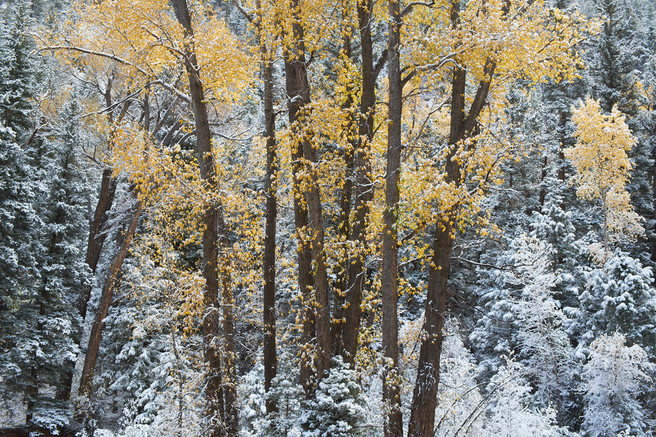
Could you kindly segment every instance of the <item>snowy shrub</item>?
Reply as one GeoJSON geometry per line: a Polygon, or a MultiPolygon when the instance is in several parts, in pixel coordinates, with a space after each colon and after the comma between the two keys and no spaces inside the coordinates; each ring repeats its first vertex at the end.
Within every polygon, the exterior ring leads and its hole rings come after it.
{"type": "Polygon", "coordinates": [[[485,420],[483,436],[498,437],[526,437],[533,436],[550,437],[567,436],[571,435],[567,429],[556,426],[556,411],[551,408],[536,408],[531,406],[536,403],[531,394],[531,388],[524,377],[525,370],[517,363],[509,361],[492,380],[488,388],[488,397],[495,398],[488,411],[488,416],[485,420]]]}
{"type": "Polygon", "coordinates": [[[301,405],[306,396],[302,387],[297,383],[298,377],[297,369],[292,366],[293,361],[289,355],[281,352],[278,363],[278,375],[273,379],[271,388],[267,394],[264,387],[264,367],[260,358],[257,363],[241,380],[240,403],[240,437],[276,437],[280,436],[291,437],[300,437],[299,418],[301,414],[301,405]],[[266,400],[271,400],[277,407],[277,411],[266,414],[266,400]]]}
{"type": "Polygon", "coordinates": [[[468,428],[471,432],[466,435],[481,435],[481,423],[485,416],[480,414],[485,405],[482,401],[480,390],[475,378],[478,372],[471,352],[467,349],[462,340],[457,323],[454,319],[448,319],[445,323],[447,336],[446,334],[441,356],[438,401],[436,416],[437,431],[435,435],[441,437],[448,437],[464,434],[458,432],[468,428]]]}
{"type": "Polygon", "coordinates": [[[584,385],[586,401],[583,429],[586,436],[597,437],[614,436],[622,434],[639,435],[645,435],[646,426],[643,420],[644,416],[637,398],[641,391],[641,383],[647,382],[649,378],[645,371],[651,367],[646,353],[639,345],[625,346],[625,338],[622,334],[616,333],[610,336],[604,335],[593,342],[590,349],[590,358],[584,369],[584,385]]]}
{"type": "Polygon", "coordinates": [[[649,350],[653,348],[656,332],[656,291],[650,286],[653,282],[653,274],[651,268],[643,267],[639,260],[623,253],[619,253],[608,259],[603,267],[592,270],[587,276],[587,285],[580,297],[581,304],[584,310],[582,323],[585,327],[584,341],[589,345],[593,339],[602,334],[610,335],[616,332],[623,334],[627,340],[638,344],[649,350]]]}
{"type": "Polygon", "coordinates": [[[300,420],[304,430],[303,437],[347,437],[368,435],[366,431],[362,426],[365,417],[364,400],[361,394],[361,389],[356,379],[355,373],[339,356],[333,359],[333,365],[328,376],[321,380],[317,389],[315,399],[308,400],[305,405],[305,411],[300,420]]]}

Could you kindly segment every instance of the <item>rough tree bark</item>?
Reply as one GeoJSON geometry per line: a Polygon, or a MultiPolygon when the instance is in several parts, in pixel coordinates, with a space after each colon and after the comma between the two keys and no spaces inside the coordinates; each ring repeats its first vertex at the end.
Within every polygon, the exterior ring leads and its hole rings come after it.
{"type": "MultiPolygon", "coordinates": [[[[222,210],[218,200],[214,199],[206,207],[203,219],[204,227],[202,240],[203,254],[202,259],[205,282],[203,332],[205,348],[205,360],[208,366],[208,372],[206,390],[206,416],[209,421],[208,435],[213,437],[234,436],[238,425],[235,417],[236,405],[225,405],[222,375],[222,361],[220,352],[219,283],[218,258],[220,225],[225,223],[222,210]]],[[[214,162],[212,154],[211,134],[203,86],[199,73],[199,66],[193,44],[193,30],[189,11],[186,0],[171,0],[176,18],[183,28],[187,39],[184,49],[184,64],[188,75],[189,87],[196,131],[196,144],[201,178],[209,191],[216,192],[218,187],[214,162]]],[[[224,311],[224,330],[227,335],[233,332],[231,316],[226,324],[225,317],[230,315],[224,311]]],[[[234,354],[234,341],[227,340],[226,347],[226,355],[234,354]]],[[[235,403],[228,383],[226,403],[235,403]]],[[[232,294],[223,296],[226,304],[232,304],[232,294]]],[[[231,287],[227,283],[223,288],[224,292],[231,293],[231,287]]],[[[234,361],[228,356],[227,363],[234,366],[234,361]]],[[[235,369],[227,369],[228,376],[235,369]]]]}
{"type": "Polygon", "coordinates": [[[90,396],[92,389],[92,381],[99,350],[104,324],[104,320],[107,316],[112,301],[114,288],[124,260],[127,255],[131,242],[136,230],[142,210],[142,206],[141,202],[137,200],[128,228],[122,237],[120,247],[112,259],[106,277],[101,294],[99,307],[95,316],[92,326],[79,388],[78,393],[82,396],[90,396]]]}
{"type": "MultiPolygon", "coordinates": [[[[101,186],[98,200],[90,225],[86,256],[85,260],[91,271],[95,274],[102,250],[107,234],[103,230],[113,203],[116,187],[116,181],[113,175],[113,171],[111,167],[106,167],[102,173],[101,186]]],[[[86,317],[88,302],[90,298],[91,286],[85,289],[84,295],[80,296],[80,300],[78,307],[82,320],[86,317]]]]}
{"type": "Polygon", "coordinates": [[[332,352],[332,340],[330,326],[331,321],[330,304],[328,296],[328,285],[324,254],[324,237],[322,217],[322,211],[318,181],[318,176],[314,166],[318,161],[317,152],[311,140],[307,139],[302,141],[304,158],[309,171],[310,185],[305,193],[308,206],[310,240],[312,260],[314,267],[315,324],[316,346],[316,353],[317,359],[316,363],[317,379],[321,380],[330,369],[332,352]]]}
{"type": "Polygon", "coordinates": [[[358,141],[354,153],[353,173],[354,179],[354,219],[350,229],[349,240],[354,241],[356,246],[359,250],[349,256],[348,280],[344,328],[342,332],[343,354],[346,362],[354,364],[358,349],[358,334],[360,329],[362,296],[365,282],[364,269],[364,256],[361,252],[367,244],[366,237],[367,218],[369,211],[369,204],[373,197],[373,186],[370,178],[371,170],[371,165],[369,157],[370,146],[374,132],[374,107],[376,99],[376,80],[381,68],[374,69],[373,54],[373,44],[371,32],[371,22],[373,2],[369,0],[357,3],[358,18],[360,37],[362,62],[361,66],[362,84],[358,128],[358,141]]]}
{"type": "MultiPolygon", "coordinates": [[[[350,236],[350,221],[354,174],[353,170],[354,162],[354,152],[358,145],[357,132],[358,115],[352,108],[354,102],[352,93],[349,93],[341,108],[348,115],[343,134],[348,138],[348,146],[344,148],[343,156],[345,164],[345,174],[341,193],[338,232],[342,241],[347,241],[350,236]]],[[[351,260],[350,250],[347,246],[346,252],[337,259],[338,266],[336,274],[336,278],[333,282],[333,316],[331,322],[331,333],[333,340],[334,355],[344,355],[343,340],[343,333],[345,326],[346,297],[348,289],[348,271],[351,260]]],[[[351,59],[352,55],[352,45],[351,41],[353,30],[347,23],[347,29],[343,30],[342,52],[344,57],[351,59]]],[[[342,20],[350,12],[348,1],[342,1],[342,20]]]]}
{"type": "MultiPolygon", "coordinates": [[[[222,284],[223,329],[225,354],[223,354],[224,362],[224,366],[223,393],[225,398],[223,415],[226,431],[228,436],[237,436],[239,430],[238,426],[236,356],[235,351],[234,318],[234,298],[232,288],[232,283],[230,273],[231,268],[228,258],[224,257],[226,260],[220,269],[222,284]]],[[[227,234],[223,233],[222,241],[227,234]]]]}
{"type": "Polygon", "coordinates": [[[302,128],[311,100],[305,55],[304,30],[298,17],[299,5],[297,0],[293,5],[293,47],[284,48],[286,87],[288,98],[289,123],[295,132],[295,148],[292,156],[295,199],[294,205],[297,231],[299,235],[299,285],[304,298],[304,327],[302,337],[302,347],[306,349],[301,360],[301,382],[308,396],[312,393],[314,384],[312,377],[311,360],[308,355],[307,347],[312,337],[316,337],[316,364],[317,378],[321,379],[329,368],[332,350],[332,342],[330,330],[330,309],[323,249],[324,239],[320,195],[316,172],[313,167],[318,161],[317,153],[309,133],[302,128]],[[302,169],[305,176],[310,178],[306,192],[300,192],[302,169]],[[311,322],[314,326],[314,332],[309,331],[311,322]],[[312,282],[314,295],[309,290],[312,282]],[[306,211],[303,199],[308,203],[306,211]]]}
{"type": "MultiPolygon", "coordinates": [[[[435,430],[435,411],[437,404],[437,393],[440,375],[440,359],[443,341],[444,316],[447,310],[448,294],[447,282],[449,274],[451,256],[453,244],[453,230],[450,224],[459,205],[454,205],[450,211],[441,211],[441,216],[436,225],[433,243],[433,253],[428,282],[425,312],[417,374],[413,395],[408,433],[410,437],[433,437],[435,430]]],[[[467,115],[465,111],[466,71],[458,66],[454,67],[452,79],[451,108],[449,144],[451,148],[446,160],[446,182],[459,185],[462,172],[454,158],[456,150],[464,140],[472,136],[476,131],[479,115],[486,102],[496,63],[487,58],[484,69],[485,78],[480,82],[467,115]]],[[[451,7],[451,24],[455,27],[459,20],[460,4],[459,0],[453,0],[451,7]]]]}
{"type": "Polygon", "coordinates": [[[401,155],[402,86],[400,66],[400,24],[401,20],[399,0],[389,0],[388,6],[389,22],[388,39],[388,71],[389,95],[388,137],[384,219],[382,243],[381,287],[382,301],[382,342],[385,365],[383,372],[383,399],[386,406],[384,425],[384,437],[403,437],[403,427],[400,392],[400,376],[398,366],[398,325],[397,302],[398,297],[397,232],[397,220],[401,155]]]}
{"type": "MultiPolygon", "coordinates": [[[[85,260],[94,275],[96,273],[97,267],[107,235],[104,228],[113,204],[117,183],[111,167],[108,166],[103,169],[101,180],[100,192],[95,210],[90,222],[90,227],[85,260]]],[[[112,78],[108,80],[104,94],[105,104],[109,124],[113,127],[115,120],[115,115],[113,111],[109,109],[114,107],[112,100],[112,78]]],[[[92,286],[88,286],[81,297],[78,306],[82,320],[86,317],[88,303],[90,298],[92,286]]],[[[120,122],[127,113],[130,105],[130,99],[124,103],[123,107],[116,120],[120,122]]],[[[110,135],[109,147],[111,150],[112,144],[112,139],[110,135]]]]}
{"type": "MultiPolygon", "coordinates": [[[[263,36],[260,36],[260,46],[261,72],[264,85],[264,102],[266,149],[266,166],[265,185],[266,199],[263,267],[263,309],[264,339],[263,350],[265,390],[268,394],[277,373],[275,291],[276,293],[276,272],[275,267],[277,202],[276,183],[277,167],[274,102],[273,89],[273,64],[263,36]]],[[[277,411],[277,404],[267,397],[266,406],[267,413],[277,411]]],[[[256,5],[260,19],[262,18],[261,1],[257,0],[256,5]]],[[[263,29],[258,29],[261,33],[263,29]]]]}
{"type": "MultiPolygon", "coordinates": [[[[305,238],[304,233],[308,225],[308,213],[301,189],[301,183],[300,174],[303,168],[303,153],[301,143],[295,143],[292,150],[292,178],[294,198],[293,204],[295,227],[297,235],[298,283],[302,298],[303,326],[301,336],[300,384],[303,386],[306,396],[310,397],[313,391],[314,382],[314,372],[312,348],[314,343],[315,331],[314,297],[312,292],[313,280],[311,263],[312,257],[309,241],[305,238]]],[[[288,95],[288,118],[292,129],[296,128],[296,124],[301,108],[309,102],[309,90],[303,88],[295,78],[295,65],[301,62],[292,59],[290,54],[285,52],[286,91],[288,95]]],[[[304,62],[298,68],[304,68],[304,62]]]]}

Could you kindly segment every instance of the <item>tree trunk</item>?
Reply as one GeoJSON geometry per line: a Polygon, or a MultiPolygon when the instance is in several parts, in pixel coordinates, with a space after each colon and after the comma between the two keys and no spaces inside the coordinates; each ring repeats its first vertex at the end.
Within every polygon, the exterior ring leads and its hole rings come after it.
{"type": "Polygon", "coordinates": [[[308,133],[301,126],[305,121],[307,106],[311,101],[305,58],[304,30],[298,16],[298,1],[294,2],[293,46],[284,49],[286,85],[290,125],[295,134],[295,145],[292,158],[293,164],[295,225],[299,236],[299,286],[303,298],[304,326],[302,335],[301,382],[308,396],[312,394],[313,388],[311,361],[308,351],[311,339],[316,336],[316,358],[317,378],[322,378],[330,366],[331,349],[330,320],[330,309],[327,291],[327,276],[324,261],[323,245],[324,241],[320,195],[316,172],[313,165],[318,161],[317,152],[308,133]],[[310,178],[309,187],[305,193],[300,192],[302,170],[310,178]],[[307,210],[304,205],[303,196],[307,203],[307,210]],[[312,273],[312,261],[316,266],[312,273]],[[311,285],[314,289],[314,297],[310,289],[311,285]],[[309,331],[312,326],[314,331],[309,331]]]}
{"type": "Polygon", "coordinates": [[[387,166],[385,193],[385,207],[383,218],[381,292],[382,296],[382,342],[385,365],[383,372],[383,398],[386,408],[384,431],[385,437],[398,437],[403,435],[400,390],[400,374],[398,366],[398,325],[397,302],[398,297],[397,228],[401,150],[402,85],[400,67],[400,9],[399,0],[389,0],[389,26],[388,37],[389,63],[388,67],[389,97],[387,166]]]}
{"type": "MultiPolygon", "coordinates": [[[[266,171],[265,182],[266,200],[263,268],[263,314],[264,336],[263,355],[264,365],[265,392],[269,392],[277,372],[275,295],[276,289],[275,281],[276,277],[276,227],[277,209],[276,176],[278,167],[276,153],[275,116],[273,100],[273,65],[263,37],[260,35],[260,49],[262,65],[262,76],[264,84],[264,103],[266,148],[266,171]]],[[[267,414],[277,411],[277,404],[272,400],[267,398],[266,403],[267,414]]],[[[257,0],[256,6],[261,15],[261,1],[257,0]]]]}
{"type": "MultiPolygon", "coordinates": [[[[203,266],[203,274],[206,284],[204,299],[205,312],[203,322],[203,332],[205,348],[205,360],[208,365],[206,392],[206,417],[209,422],[208,435],[212,437],[222,437],[229,434],[226,425],[228,421],[225,416],[226,407],[223,400],[219,330],[219,286],[218,269],[219,223],[223,221],[222,211],[218,202],[214,200],[206,206],[203,220],[204,228],[202,240],[203,252],[202,260],[203,266]]],[[[216,178],[215,165],[212,154],[211,135],[203,87],[199,74],[199,67],[193,43],[193,29],[186,0],[171,0],[176,17],[183,28],[188,41],[185,45],[185,67],[187,74],[196,130],[196,144],[200,170],[200,176],[209,192],[218,192],[218,182],[216,178]]],[[[228,404],[227,409],[232,412],[234,406],[228,404]]]]}
{"type": "MultiPolygon", "coordinates": [[[[322,379],[330,368],[330,364],[332,353],[332,341],[330,329],[331,318],[327,276],[324,253],[324,236],[320,192],[316,165],[318,161],[317,151],[310,135],[306,134],[301,136],[301,143],[306,169],[305,174],[309,175],[310,181],[305,197],[307,202],[312,262],[314,266],[313,273],[314,282],[316,353],[317,359],[316,365],[317,379],[322,379]]],[[[298,79],[307,93],[308,103],[310,99],[309,86],[305,57],[304,30],[300,21],[295,21],[294,26],[295,41],[297,45],[295,68],[298,79]]],[[[294,7],[296,12],[299,6],[296,0],[294,7]]]]}
{"type": "MultiPolygon", "coordinates": [[[[311,268],[311,256],[310,246],[304,234],[308,224],[308,214],[300,187],[301,183],[300,176],[303,166],[303,153],[301,144],[297,143],[293,145],[292,157],[292,176],[294,199],[294,217],[298,243],[297,253],[298,263],[298,284],[302,299],[303,326],[301,336],[300,383],[308,397],[313,393],[314,377],[313,354],[311,350],[315,335],[314,297],[312,292],[313,280],[311,268]]],[[[285,54],[286,90],[289,97],[288,103],[289,121],[292,129],[296,129],[296,122],[300,108],[299,103],[299,96],[302,100],[301,88],[294,79],[294,63],[289,56],[285,54]]]]}
{"type": "Polygon", "coordinates": [[[98,356],[100,344],[104,327],[104,320],[107,315],[112,301],[113,293],[123,262],[127,254],[138,224],[142,209],[142,204],[138,200],[127,230],[123,236],[121,244],[119,249],[112,259],[102,290],[99,307],[96,314],[93,322],[80,383],[79,392],[81,396],[90,396],[92,392],[92,380],[98,356]]]}
{"type": "Polygon", "coordinates": [[[447,289],[452,243],[452,230],[447,221],[436,224],[433,246],[434,253],[429,274],[427,302],[425,311],[420,353],[409,426],[409,437],[434,435],[435,412],[437,404],[437,391],[440,374],[439,369],[443,338],[444,315],[446,311],[448,294],[447,289]]]}
{"type": "Polygon", "coordinates": [[[361,305],[365,279],[364,274],[364,250],[367,244],[366,237],[367,218],[369,213],[369,203],[373,198],[373,185],[370,179],[371,165],[369,157],[370,145],[373,139],[374,121],[375,90],[377,74],[374,70],[373,57],[373,45],[370,26],[372,10],[372,1],[358,2],[357,8],[360,33],[362,64],[361,68],[362,76],[362,89],[358,127],[359,138],[354,153],[354,189],[355,193],[354,220],[350,229],[350,240],[355,242],[356,252],[349,255],[348,284],[346,301],[345,322],[342,335],[344,361],[354,364],[358,349],[358,337],[361,321],[361,305]]]}
{"type": "MultiPolygon", "coordinates": [[[[34,414],[35,401],[38,395],[38,373],[37,369],[34,365],[30,370],[29,375],[29,384],[25,391],[26,396],[25,409],[25,424],[28,425],[32,422],[34,414]]],[[[37,357],[35,355],[32,360],[36,361],[37,357]]]]}
{"type": "MultiPolygon", "coordinates": [[[[434,434],[435,411],[437,404],[437,392],[440,374],[439,370],[443,338],[443,328],[448,296],[447,281],[449,273],[452,244],[452,229],[449,224],[450,218],[446,215],[436,226],[434,237],[432,262],[430,267],[420,353],[411,409],[411,418],[409,424],[409,437],[428,437],[434,434]]],[[[464,70],[456,67],[453,74],[451,99],[452,105],[449,144],[452,148],[447,158],[447,182],[458,184],[460,177],[458,165],[452,160],[459,142],[462,138],[465,121],[464,115],[466,75],[464,70]]],[[[453,213],[447,210],[446,214],[453,213]]]]}
{"type": "MultiPolygon", "coordinates": [[[[453,230],[450,224],[459,205],[454,205],[451,210],[441,212],[441,216],[437,223],[434,237],[432,262],[430,269],[419,361],[411,408],[411,416],[409,424],[409,437],[432,437],[435,432],[435,410],[437,406],[437,396],[440,373],[440,359],[442,347],[444,318],[447,310],[448,293],[447,282],[449,274],[453,237],[453,230]]],[[[460,185],[461,171],[454,157],[463,140],[472,136],[477,130],[477,119],[486,102],[496,65],[491,59],[487,59],[484,68],[485,75],[478,86],[470,107],[469,114],[465,116],[466,71],[460,67],[454,67],[452,83],[449,143],[451,149],[446,161],[446,183],[460,185]]],[[[451,23],[454,28],[459,22],[460,0],[453,0],[451,8],[451,23]]]]}
{"type": "MultiPolygon", "coordinates": [[[[116,187],[116,181],[114,177],[112,168],[106,167],[103,171],[99,196],[95,211],[90,223],[90,227],[85,261],[93,273],[95,274],[105,240],[107,235],[103,230],[113,203],[116,187]]],[[[91,292],[91,285],[85,289],[84,295],[80,296],[80,300],[78,308],[82,319],[84,321],[91,292]]]]}
{"type": "Polygon", "coordinates": [[[310,185],[306,193],[306,197],[309,213],[309,225],[312,260],[314,264],[314,289],[316,309],[315,320],[315,326],[317,346],[317,379],[321,380],[330,368],[332,352],[332,342],[330,326],[331,322],[330,305],[328,293],[327,275],[324,256],[324,237],[318,176],[314,164],[318,163],[317,152],[313,143],[306,140],[303,144],[304,155],[310,169],[310,185]]]}
{"type": "Polygon", "coordinates": [[[232,436],[238,435],[237,384],[237,380],[235,363],[236,359],[235,348],[234,323],[234,298],[232,290],[232,282],[230,276],[230,270],[229,261],[225,261],[228,265],[223,266],[221,278],[223,283],[222,297],[223,317],[223,329],[225,349],[224,358],[224,363],[225,375],[223,383],[223,392],[225,397],[224,410],[223,414],[227,435],[232,436]]]}
{"type": "MultiPolygon", "coordinates": [[[[334,354],[344,356],[343,337],[345,326],[346,301],[349,281],[348,274],[351,258],[348,246],[337,258],[338,267],[336,274],[336,279],[333,284],[333,295],[334,315],[331,322],[331,329],[333,341],[334,354]]],[[[354,150],[357,146],[357,139],[352,130],[358,125],[355,113],[349,113],[347,125],[345,129],[347,135],[352,138],[344,151],[345,173],[341,196],[338,231],[341,241],[348,241],[350,237],[350,221],[353,185],[354,173],[354,150]]],[[[353,102],[350,94],[342,106],[342,111],[350,111],[353,102]]],[[[350,37],[345,37],[344,50],[350,52],[350,37]]]]}

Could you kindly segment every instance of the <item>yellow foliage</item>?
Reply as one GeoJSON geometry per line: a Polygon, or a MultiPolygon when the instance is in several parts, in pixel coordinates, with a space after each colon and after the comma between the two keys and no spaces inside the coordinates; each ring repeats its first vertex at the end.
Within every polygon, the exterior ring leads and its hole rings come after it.
{"type": "MultiPolygon", "coordinates": [[[[123,82],[127,90],[137,90],[150,85],[158,85],[182,95],[184,83],[177,80],[183,70],[183,51],[185,41],[182,28],[174,17],[168,0],[105,0],[101,2],[78,0],[73,4],[71,16],[60,29],[41,29],[43,37],[40,42],[43,49],[51,50],[64,62],[76,69],[85,71],[86,75],[111,77],[116,82],[123,82]]],[[[208,97],[222,101],[230,101],[239,98],[252,81],[253,60],[237,38],[216,15],[208,13],[202,1],[192,13],[196,32],[194,41],[202,76],[208,97]]]]}
{"type": "Polygon", "coordinates": [[[626,123],[625,118],[615,106],[609,115],[603,113],[598,101],[588,98],[581,107],[573,110],[573,120],[576,125],[575,137],[577,141],[576,145],[565,150],[565,156],[571,161],[577,172],[572,181],[577,187],[577,195],[585,200],[601,200],[604,217],[604,241],[624,238],[633,238],[645,232],[640,223],[641,219],[630,204],[630,197],[626,189],[632,164],[626,154],[637,142],[626,123]]]}
{"type": "MultiPolygon", "coordinates": [[[[466,0],[455,25],[451,20],[451,0],[435,0],[433,7],[416,6],[404,19],[402,57],[405,74],[415,75],[406,87],[403,139],[404,145],[397,232],[405,249],[400,264],[418,261],[425,270],[433,251],[424,234],[428,226],[448,222],[458,231],[474,224],[486,225],[489,217],[481,206],[489,187],[502,181],[500,163],[517,155],[520,148],[497,127],[506,123],[501,97],[518,77],[533,82],[573,79],[582,65],[575,48],[587,32],[594,32],[596,24],[546,6],[544,0],[513,0],[505,11],[506,0],[466,0]],[[479,117],[476,132],[460,144],[448,145],[451,66],[466,69],[469,90],[481,81],[493,79],[492,91],[479,117]],[[459,167],[459,181],[447,181],[445,164],[451,158],[459,167]],[[484,68],[492,61],[495,77],[487,77],[484,68]]],[[[204,311],[200,260],[186,260],[179,253],[198,251],[203,231],[202,216],[209,203],[221,205],[231,238],[220,250],[220,267],[247,304],[239,315],[253,325],[259,325],[264,192],[256,187],[263,178],[265,147],[263,138],[214,141],[213,155],[219,189],[211,189],[200,179],[196,154],[179,146],[163,147],[134,119],[112,120],[96,100],[88,104],[89,121],[108,142],[108,162],[131,181],[147,212],[146,233],[136,240],[134,252],[142,269],[154,280],[148,285],[133,283],[141,297],[160,301],[186,336],[198,331],[204,311]]],[[[339,209],[348,174],[347,161],[359,141],[357,127],[362,79],[356,58],[340,45],[347,35],[357,40],[357,0],[330,1],[316,0],[248,0],[241,6],[253,15],[255,35],[268,47],[263,59],[300,50],[297,31],[302,27],[312,98],[297,124],[277,131],[279,172],[276,176],[280,211],[291,211],[294,198],[301,199],[315,179],[319,183],[326,231],[324,248],[331,278],[342,273],[346,256],[376,262],[383,213],[387,115],[384,103],[375,107],[375,136],[369,145],[373,194],[366,230],[367,244],[359,245],[345,237],[339,209]],[[319,162],[301,162],[299,193],[291,189],[292,150],[306,138],[319,153],[319,162]]],[[[188,44],[167,0],[75,0],[71,16],[60,31],[43,29],[42,48],[52,50],[60,60],[115,100],[127,100],[157,87],[187,102],[183,52],[188,44]]],[[[232,105],[250,91],[257,66],[255,49],[245,47],[212,9],[211,1],[191,1],[195,50],[211,116],[215,122],[230,113],[232,105]]],[[[616,181],[601,188],[612,228],[618,230],[630,202],[624,189],[629,161],[615,174],[596,178],[616,181]]],[[[380,305],[379,278],[367,278],[362,306],[375,322],[361,330],[360,339],[363,344],[377,342],[381,333],[375,329],[380,305]]],[[[599,127],[610,121],[591,110],[590,114],[575,112],[579,145],[591,148],[617,139],[599,139],[599,127]]],[[[278,257],[278,289],[295,290],[296,260],[278,257]]],[[[279,327],[280,342],[295,341],[303,318],[298,312],[296,325],[279,327]]],[[[361,370],[375,367],[374,351],[362,348],[357,359],[361,370]]],[[[399,292],[411,296],[423,291],[424,283],[400,280],[399,292]]],[[[384,27],[387,13],[384,2],[373,2],[373,23],[384,27]]],[[[406,330],[407,351],[420,335],[419,324],[406,330]]],[[[187,115],[174,114],[189,135],[195,130],[187,115]]],[[[591,170],[580,170],[581,195],[595,197],[582,176],[591,170]]],[[[296,240],[309,238],[307,229],[296,229],[296,240]]],[[[469,94],[465,98],[468,107],[475,97],[469,94]]],[[[290,312],[303,306],[293,301],[290,312]]],[[[54,110],[58,100],[53,98],[50,110],[54,110]]]]}
{"type": "Polygon", "coordinates": [[[464,66],[474,81],[485,80],[484,67],[488,60],[493,61],[496,68],[495,75],[503,80],[513,80],[522,77],[535,83],[549,79],[566,80],[576,77],[583,64],[575,48],[587,33],[598,31],[599,25],[596,21],[586,21],[579,13],[565,13],[558,9],[548,7],[543,0],[474,0],[465,3],[454,28],[451,19],[450,1],[441,0],[432,8],[418,8],[413,21],[408,25],[407,36],[409,41],[406,53],[407,61],[420,73],[432,71],[441,64],[464,66]]]}

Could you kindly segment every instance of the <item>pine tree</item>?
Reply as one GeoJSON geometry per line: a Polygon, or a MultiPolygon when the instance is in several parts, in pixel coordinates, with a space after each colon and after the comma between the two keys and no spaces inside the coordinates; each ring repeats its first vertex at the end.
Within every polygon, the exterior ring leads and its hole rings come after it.
{"type": "Polygon", "coordinates": [[[8,390],[23,397],[28,406],[28,420],[35,402],[38,390],[34,367],[35,360],[42,355],[39,343],[34,337],[35,324],[33,306],[38,296],[39,275],[36,255],[41,251],[39,233],[42,223],[35,206],[41,187],[36,179],[37,171],[30,156],[32,123],[31,116],[33,108],[30,99],[34,92],[34,73],[28,58],[29,40],[22,32],[21,26],[28,22],[24,2],[1,10],[0,21],[0,133],[0,272],[0,370],[3,382],[0,386],[0,390],[8,390]]]}
{"type": "Polygon", "coordinates": [[[32,23],[31,10],[27,1],[20,0],[0,12],[2,19],[0,26],[0,38],[2,42],[0,49],[2,76],[2,93],[0,97],[0,121],[3,126],[13,129],[19,141],[29,143],[33,127],[32,118],[33,108],[32,99],[35,95],[37,76],[30,54],[33,48],[32,40],[28,33],[29,27],[32,23]]]}
{"type": "Polygon", "coordinates": [[[303,437],[344,437],[368,435],[366,430],[361,426],[365,416],[364,401],[361,394],[361,388],[356,379],[356,375],[343,360],[340,355],[332,359],[333,361],[329,374],[319,382],[315,397],[307,401],[305,406],[306,412],[301,419],[301,424],[305,431],[303,437]]]}
{"type": "Polygon", "coordinates": [[[39,350],[38,346],[29,335],[32,327],[27,317],[28,309],[36,297],[36,288],[38,277],[33,245],[41,222],[33,206],[35,188],[31,177],[34,173],[24,152],[16,142],[14,132],[10,129],[0,127],[0,270],[2,274],[0,278],[0,374],[2,381],[0,390],[6,398],[23,395],[28,402],[32,399],[32,395],[36,390],[36,386],[30,374],[30,366],[39,350]]]}
{"type": "Polygon", "coordinates": [[[25,1],[3,10],[1,49],[4,54],[2,68],[6,74],[2,74],[0,111],[2,115],[3,204],[2,239],[5,245],[2,270],[8,274],[3,280],[2,349],[11,365],[3,366],[5,381],[11,381],[14,392],[22,394],[26,403],[26,421],[32,428],[56,431],[69,422],[68,405],[73,363],[76,358],[80,324],[74,304],[87,280],[87,269],[83,262],[82,250],[86,236],[86,184],[79,156],[80,147],[78,113],[72,104],[62,111],[63,127],[45,132],[45,127],[32,119],[43,118],[33,103],[39,84],[34,61],[28,54],[35,48],[27,32],[31,12],[25,1]]]}
{"type": "Polygon", "coordinates": [[[91,281],[89,269],[84,260],[84,251],[86,243],[87,225],[86,211],[90,188],[82,160],[82,144],[79,107],[72,99],[63,109],[60,115],[61,127],[55,126],[44,145],[40,171],[43,180],[48,182],[48,190],[39,206],[40,214],[45,223],[41,231],[41,240],[44,248],[39,268],[42,281],[40,288],[39,305],[43,307],[41,319],[43,340],[50,350],[51,358],[43,367],[49,374],[48,383],[57,389],[56,399],[61,403],[68,400],[72,382],[72,370],[78,351],[81,334],[81,320],[75,304],[91,281]]]}
{"type": "Polygon", "coordinates": [[[590,72],[593,78],[591,83],[594,97],[601,101],[603,109],[608,113],[616,105],[621,112],[630,116],[637,115],[637,69],[640,58],[640,48],[636,33],[638,27],[638,21],[629,1],[625,0],[596,0],[595,5],[598,13],[606,20],[602,25],[602,30],[593,43],[588,52],[590,72]]]}
{"type": "Polygon", "coordinates": [[[580,320],[583,344],[587,346],[596,338],[602,334],[611,335],[616,332],[621,333],[632,344],[638,344],[650,353],[654,353],[656,348],[656,290],[652,288],[653,276],[651,268],[642,266],[641,261],[619,251],[603,265],[590,271],[586,276],[587,284],[580,296],[582,310],[580,320]]]}

